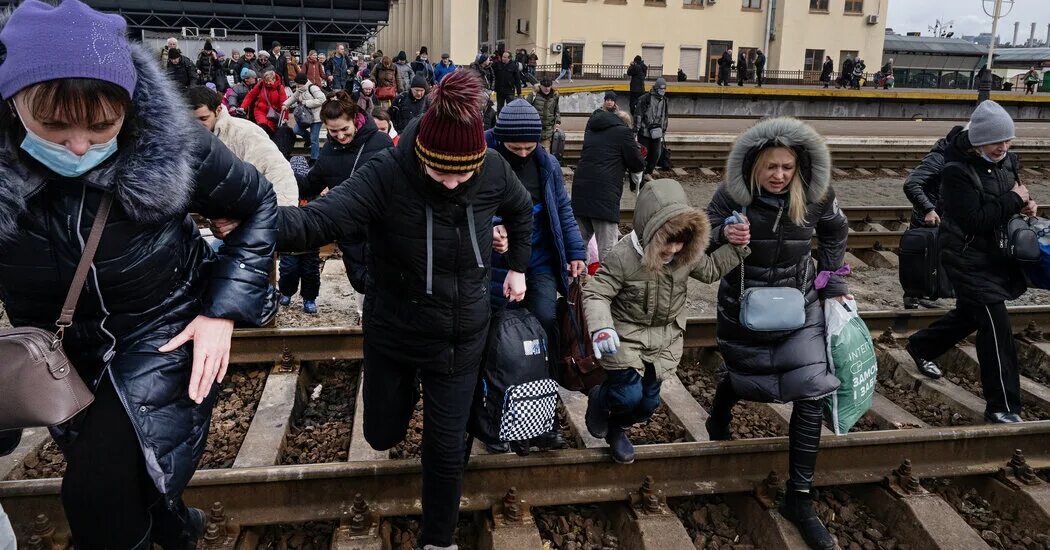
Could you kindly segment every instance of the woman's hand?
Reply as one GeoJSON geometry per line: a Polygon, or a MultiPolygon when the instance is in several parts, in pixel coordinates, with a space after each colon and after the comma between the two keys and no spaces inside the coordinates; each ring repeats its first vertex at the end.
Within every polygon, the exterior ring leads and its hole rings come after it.
{"type": "Polygon", "coordinates": [[[1021,199],[1027,203],[1030,199],[1029,191],[1025,185],[1020,183],[1018,183],[1012,188],[1012,192],[1016,193],[1021,199]]]}
{"type": "Polygon", "coordinates": [[[170,352],[193,340],[193,359],[188,396],[200,405],[210,392],[213,382],[223,382],[229,362],[232,332],[234,325],[234,320],[215,318],[199,315],[181,332],[158,350],[163,353],[170,352]]]}
{"type": "Polygon", "coordinates": [[[504,283],[504,295],[510,302],[519,302],[523,300],[526,292],[526,281],[524,273],[509,270],[504,283]]]}
{"type": "Polygon", "coordinates": [[[210,220],[210,225],[213,235],[214,236],[219,239],[224,239],[238,227],[240,223],[240,220],[219,218],[210,220]]]}
{"type": "Polygon", "coordinates": [[[750,228],[749,224],[745,224],[737,223],[738,224],[724,225],[723,230],[726,240],[731,244],[738,246],[745,246],[749,244],[750,240],[750,228]]]}
{"type": "Polygon", "coordinates": [[[575,278],[586,272],[587,267],[585,262],[580,260],[572,260],[567,266],[567,270],[569,271],[570,277],[575,278]]]}
{"type": "Polygon", "coordinates": [[[493,251],[501,254],[506,253],[509,249],[509,242],[506,229],[504,225],[493,226],[493,251]]]}
{"type": "Polygon", "coordinates": [[[935,210],[931,210],[925,215],[924,220],[924,224],[929,227],[934,227],[939,225],[941,221],[940,217],[935,210]]]}
{"type": "Polygon", "coordinates": [[[1038,212],[1038,207],[1037,203],[1033,200],[1029,199],[1021,210],[1021,214],[1033,217],[1037,216],[1038,212]]]}
{"type": "Polygon", "coordinates": [[[845,294],[847,295],[842,295],[834,297],[832,298],[835,300],[839,302],[840,303],[844,303],[847,301],[853,301],[854,299],[854,295],[850,294],[845,294]]]}

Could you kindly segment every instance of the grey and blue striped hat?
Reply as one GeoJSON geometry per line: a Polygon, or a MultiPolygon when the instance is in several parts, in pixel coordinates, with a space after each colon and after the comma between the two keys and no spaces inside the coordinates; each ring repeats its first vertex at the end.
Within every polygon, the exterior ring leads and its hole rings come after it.
{"type": "Polygon", "coordinates": [[[519,98],[507,103],[499,113],[493,131],[494,137],[499,141],[505,143],[520,143],[539,142],[542,131],[542,124],[537,110],[527,101],[519,98]]]}

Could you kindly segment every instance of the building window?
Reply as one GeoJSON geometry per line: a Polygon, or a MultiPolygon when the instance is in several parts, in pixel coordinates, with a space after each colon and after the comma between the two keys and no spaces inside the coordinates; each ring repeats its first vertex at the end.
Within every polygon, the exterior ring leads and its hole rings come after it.
{"type": "Polygon", "coordinates": [[[742,0],[742,8],[746,10],[761,10],[762,0],[742,0]]]}
{"type": "Polygon", "coordinates": [[[809,71],[819,71],[822,69],[823,61],[825,54],[825,50],[821,49],[807,49],[805,53],[804,70],[809,71]]]}
{"type": "Polygon", "coordinates": [[[818,11],[827,12],[829,8],[828,9],[829,0],[810,0],[810,11],[818,11]]]}
{"type": "Polygon", "coordinates": [[[666,7],[666,0],[645,0],[644,5],[654,7],[666,7]]]}
{"type": "Polygon", "coordinates": [[[845,0],[845,4],[844,13],[855,14],[863,14],[863,0],[845,0]]]}
{"type": "Polygon", "coordinates": [[[704,0],[684,0],[683,3],[684,7],[689,8],[702,8],[704,4],[704,0]]]}

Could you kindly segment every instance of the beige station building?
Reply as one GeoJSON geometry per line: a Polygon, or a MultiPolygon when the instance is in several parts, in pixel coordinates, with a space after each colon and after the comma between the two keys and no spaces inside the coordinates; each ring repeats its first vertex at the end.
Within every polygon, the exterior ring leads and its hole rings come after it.
{"type": "Polygon", "coordinates": [[[584,75],[602,71],[600,65],[623,66],[640,54],[650,67],[662,67],[663,75],[674,76],[680,67],[690,80],[715,80],[715,61],[730,46],[736,56],[740,50],[763,49],[767,57],[766,71],[819,71],[826,55],[832,57],[838,70],[845,55],[866,59],[869,71],[876,71],[881,62],[889,0],[390,0],[389,20],[376,39],[378,47],[391,56],[404,49],[411,58],[420,46],[427,46],[431,60],[436,62],[442,53],[449,53],[456,64],[469,64],[482,48],[536,51],[541,65],[560,63],[563,49],[569,52],[577,66],[575,73],[584,75]]]}

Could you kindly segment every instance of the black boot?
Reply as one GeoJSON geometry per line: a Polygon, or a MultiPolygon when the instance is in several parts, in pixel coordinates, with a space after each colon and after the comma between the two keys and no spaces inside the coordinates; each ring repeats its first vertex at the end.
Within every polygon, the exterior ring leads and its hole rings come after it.
{"type": "Polygon", "coordinates": [[[588,395],[588,404],[585,416],[585,424],[588,431],[594,438],[605,438],[609,432],[609,410],[602,407],[600,402],[599,395],[601,387],[600,385],[591,389],[588,395]]]}
{"type": "Polygon", "coordinates": [[[792,490],[788,490],[783,503],[780,508],[780,514],[793,523],[797,528],[808,546],[815,550],[834,550],[837,542],[820,520],[813,506],[813,493],[792,490]]]}
{"type": "Polygon", "coordinates": [[[705,422],[705,426],[708,432],[711,441],[727,441],[731,439],[731,431],[730,426],[732,417],[730,415],[729,419],[723,422],[719,418],[717,421],[714,416],[710,416],[705,422]]]}

